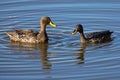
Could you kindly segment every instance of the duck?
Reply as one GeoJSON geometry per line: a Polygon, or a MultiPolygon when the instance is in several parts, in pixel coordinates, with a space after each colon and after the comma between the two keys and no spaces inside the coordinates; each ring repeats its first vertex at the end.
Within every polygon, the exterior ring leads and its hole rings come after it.
{"type": "Polygon", "coordinates": [[[40,31],[39,32],[32,30],[16,30],[9,32],[4,32],[7,34],[11,41],[19,42],[26,43],[41,43],[48,42],[48,36],[46,30],[46,26],[49,25],[53,27],[56,27],[57,25],[53,23],[51,19],[49,19],[51,18],[47,16],[43,16],[40,20],[40,31]]]}
{"type": "Polygon", "coordinates": [[[85,35],[83,31],[83,25],[81,24],[77,24],[73,32],[72,31],[72,35],[76,34],[78,31],[80,34],[80,42],[83,43],[102,43],[107,42],[112,40],[111,35],[113,32],[114,31],[106,30],[96,32],[88,33],[85,35]]]}

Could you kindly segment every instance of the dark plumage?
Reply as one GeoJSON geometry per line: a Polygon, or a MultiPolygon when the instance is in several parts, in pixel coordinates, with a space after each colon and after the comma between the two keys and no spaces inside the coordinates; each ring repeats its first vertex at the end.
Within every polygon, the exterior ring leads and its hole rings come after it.
{"type": "Polygon", "coordinates": [[[78,31],[80,34],[80,38],[82,43],[101,43],[113,40],[111,38],[111,34],[114,32],[112,32],[108,30],[107,30],[96,32],[86,34],[86,37],[84,34],[83,30],[83,26],[81,24],[77,24],[75,29],[72,33],[72,34],[76,34],[78,31]]]}
{"type": "Polygon", "coordinates": [[[46,31],[46,26],[49,24],[54,27],[56,27],[56,24],[53,23],[49,17],[45,16],[46,17],[42,17],[40,20],[40,32],[39,32],[32,30],[15,30],[12,32],[6,32],[6,33],[12,41],[20,42],[29,43],[36,43],[47,42],[48,41],[48,37],[46,31]]]}

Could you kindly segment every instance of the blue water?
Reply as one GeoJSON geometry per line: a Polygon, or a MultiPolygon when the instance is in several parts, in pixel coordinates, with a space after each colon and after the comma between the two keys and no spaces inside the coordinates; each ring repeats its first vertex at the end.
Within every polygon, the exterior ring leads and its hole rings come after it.
{"type": "Polygon", "coordinates": [[[19,0],[21,1],[15,0],[1,0],[0,5],[0,61],[0,80],[22,80],[20,79],[27,80],[119,80],[120,78],[120,42],[120,14],[119,16],[120,10],[120,0],[102,0],[98,1],[94,0],[89,1],[87,0],[71,0],[67,1],[63,0],[50,0],[52,1],[44,0],[19,0]],[[48,16],[52,19],[54,23],[58,24],[57,28],[53,28],[47,25],[47,31],[49,38],[49,44],[39,45],[35,45],[12,43],[8,37],[5,33],[7,31],[11,31],[14,29],[31,29],[39,31],[39,21],[42,16],[48,16]],[[84,46],[80,42],[79,34],[71,35],[71,33],[74,29],[76,24],[82,24],[84,27],[84,32],[87,33],[102,30],[106,30],[106,29],[110,30],[114,32],[112,35],[113,41],[101,44],[92,45],[84,46]]]}

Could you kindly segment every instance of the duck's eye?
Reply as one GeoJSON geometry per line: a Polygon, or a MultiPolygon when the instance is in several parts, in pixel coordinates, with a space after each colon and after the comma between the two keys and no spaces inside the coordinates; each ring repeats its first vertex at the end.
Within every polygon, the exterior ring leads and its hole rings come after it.
{"type": "Polygon", "coordinates": [[[79,31],[78,27],[77,29],[74,30],[79,31]]]}

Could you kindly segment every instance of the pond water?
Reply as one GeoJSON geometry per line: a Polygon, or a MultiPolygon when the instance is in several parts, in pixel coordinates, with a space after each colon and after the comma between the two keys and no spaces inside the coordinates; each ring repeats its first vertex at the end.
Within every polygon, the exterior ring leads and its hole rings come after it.
{"type": "Polygon", "coordinates": [[[91,1],[85,0],[30,0],[1,0],[0,5],[0,61],[0,80],[120,80],[120,24],[120,0],[89,0],[91,1]],[[59,25],[55,28],[47,26],[47,31],[49,38],[49,43],[47,44],[38,45],[22,44],[10,42],[10,40],[5,33],[7,31],[11,31],[15,29],[31,29],[39,31],[39,21],[42,16],[50,16],[54,23],[59,25]],[[113,41],[105,43],[85,46],[80,43],[79,34],[71,35],[71,33],[74,29],[76,24],[82,24],[84,27],[84,32],[87,33],[106,29],[110,30],[114,32],[112,35],[113,41]]]}

